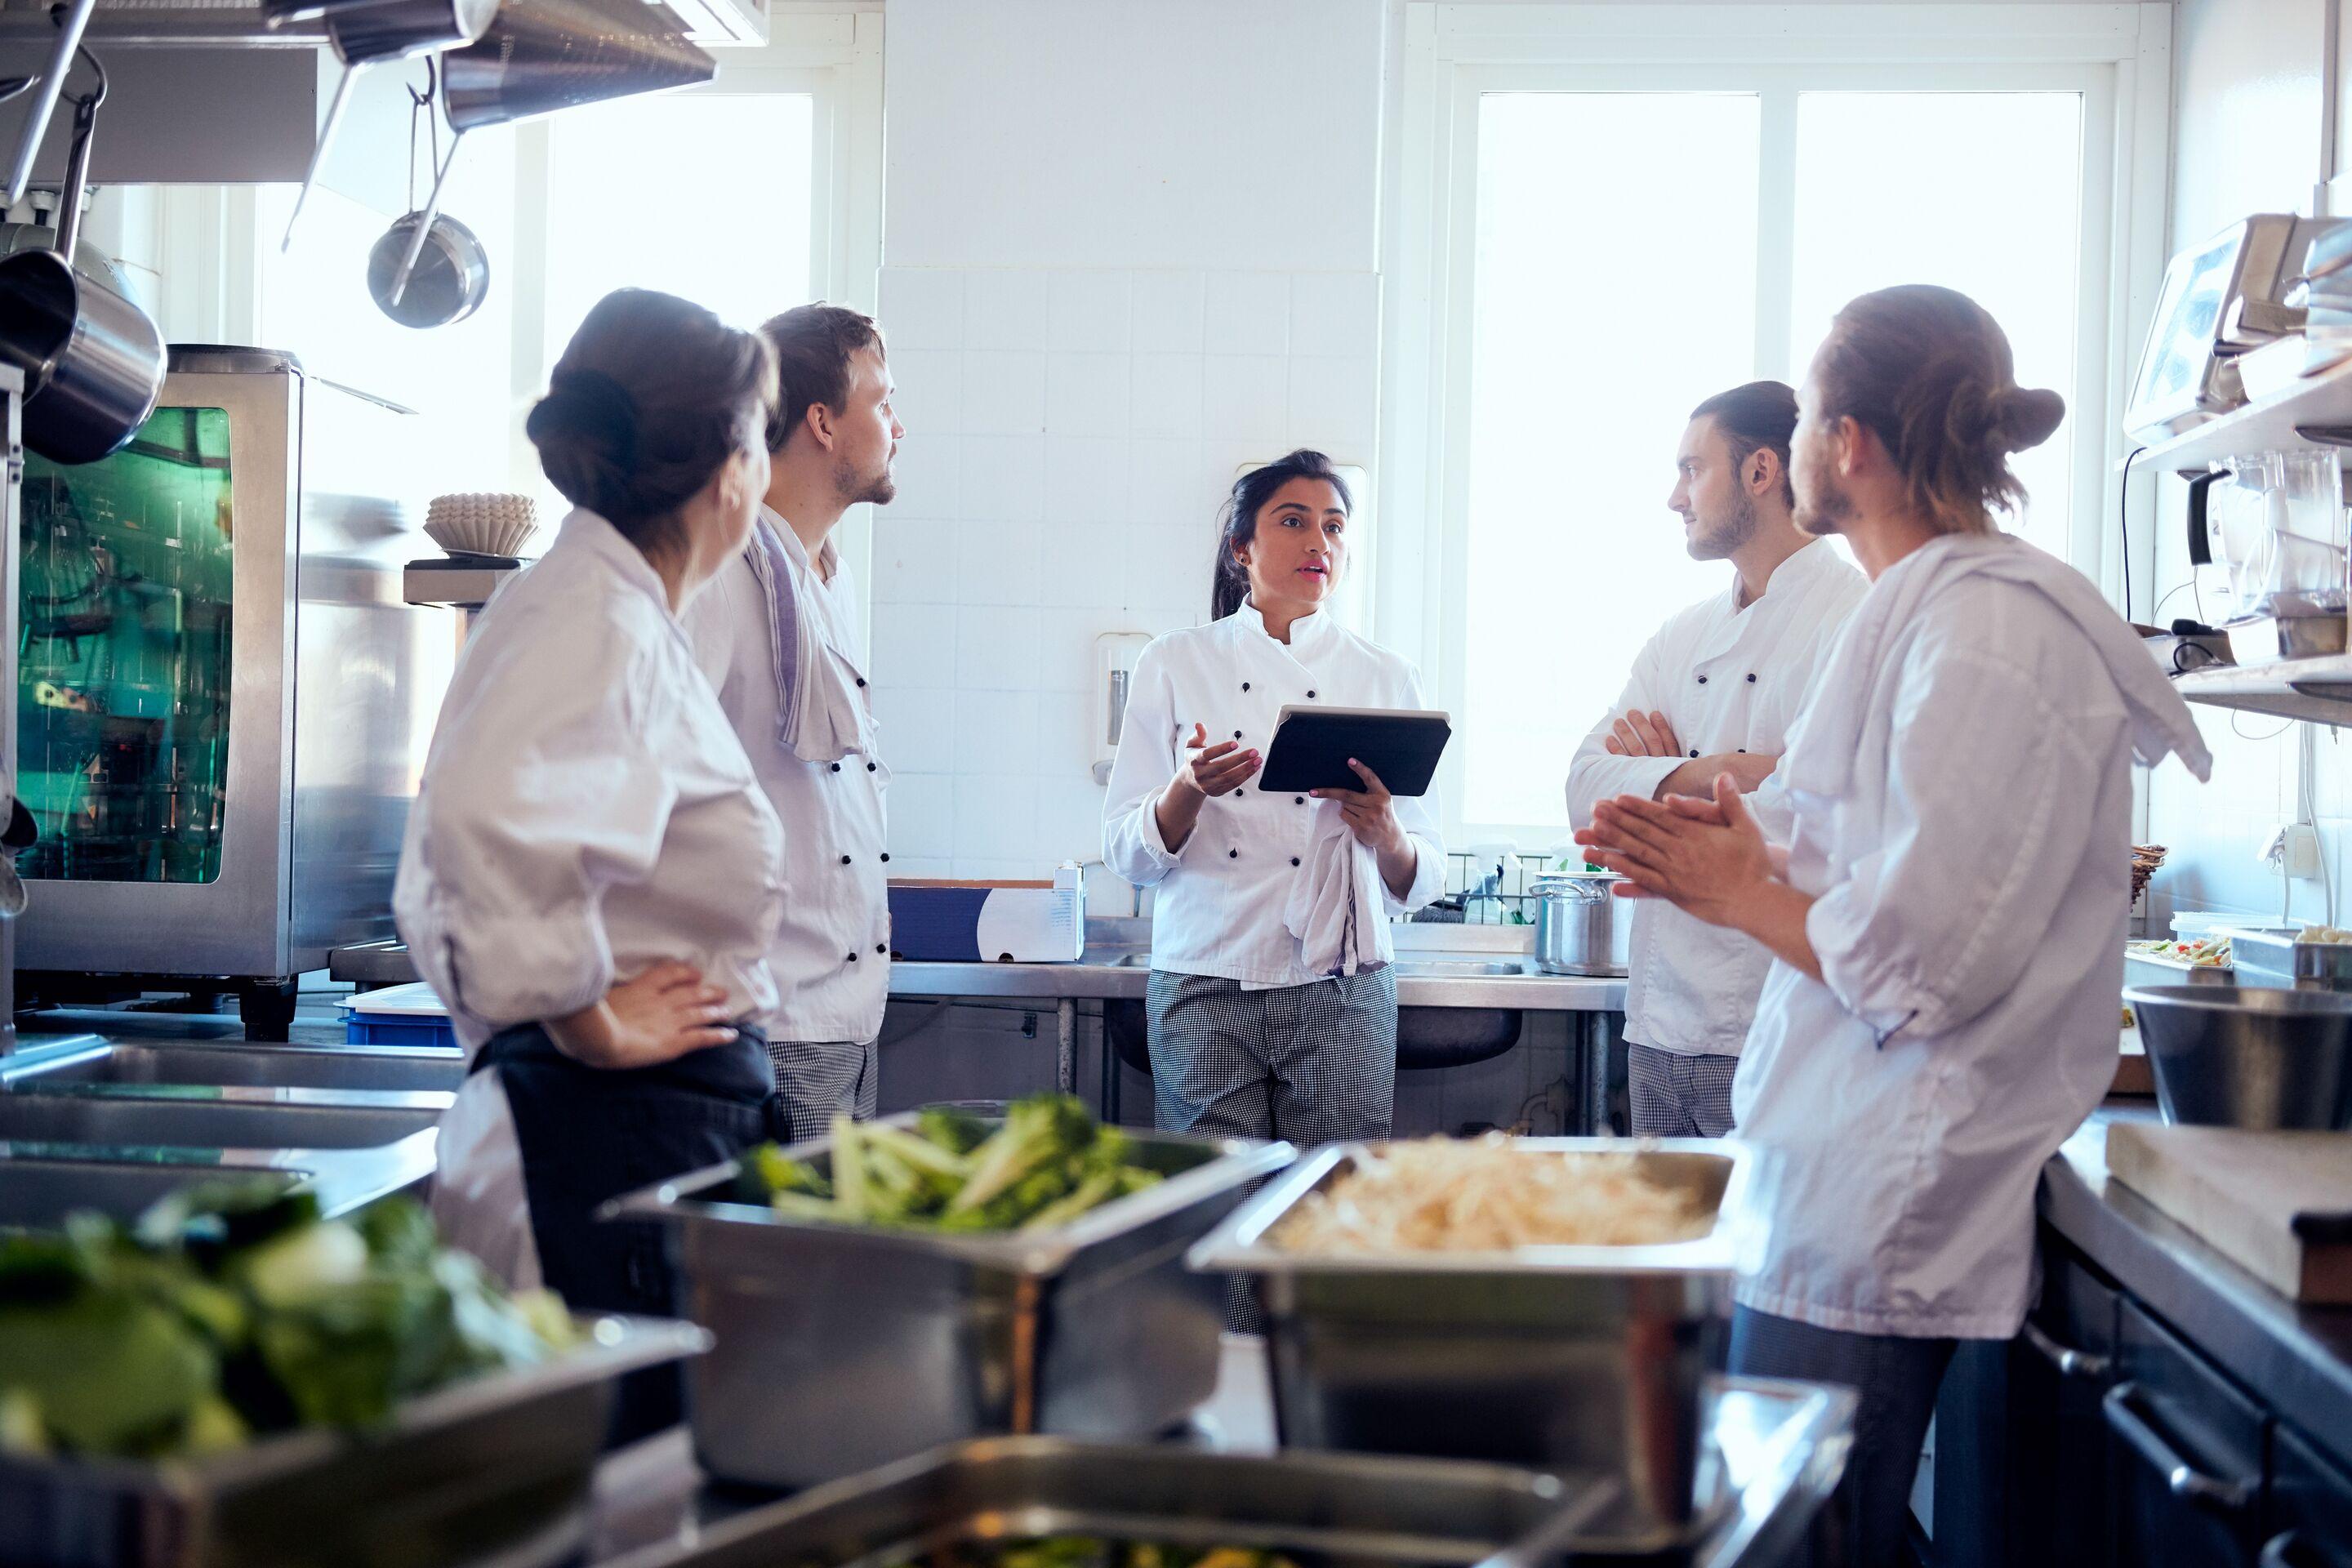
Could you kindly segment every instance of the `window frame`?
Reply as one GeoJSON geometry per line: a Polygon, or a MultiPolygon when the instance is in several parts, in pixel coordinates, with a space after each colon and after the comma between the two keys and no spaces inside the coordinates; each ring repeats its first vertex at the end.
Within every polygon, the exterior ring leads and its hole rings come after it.
{"type": "MultiPolygon", "coordinates": [[[[1762,95],[1757,331],[1759,374],[1789,376],[1797,94],[1805,90],[2069,90],[2084,94],[2083,237],[2074,384],[2064,389],[2076,426],[2068,553],[2115,600],[2127,563],[2139,583],[2152,581],[2153,537],[2123,543],[2114,521],[2122,500],[2120,415],[2139,328],[2153,307],[2167,254],[2171,17],[2168,5],[1979,5],[1463,4],[1412,0],[1406,7],[1398,197],[1384,237],[1384,358],[1393,370],[1382,390],[1380,566],[1373,622],[1381,641],[1418,660],[1433,699],[1457,713],[1465,709],[1467,632],[1474,602],[1466,565],[1470,395],[1479,100],[1486,91],[1754,90],[1762,95]]],[[[1468,820],[1458,746],[1441,773],[1448,840],[1510,841],[1544,848],[1565,836],[1557,825],[1468,820]]],[[[1673,432],[1661,432],[1661,476],[1673,432]]]]}
{"type": "MultiPolygon", "coordinates": [[[[761,47],[712,48],[718,69],[712,82],[682,90],[692,95],[807,94],[814,98],[809,274],[814,296],[873,314],[877,308],[884,204],[883,111],[883,13],[877,10],[779,11],[772,18],[770,42],[761,47]]],[[[516,127],[516,278],[543,277],[553,259],[549,254],[547,198],[551,135],[561,117],[516,127]]],[[[543,299],[515,311],[510,387],[515,407],[525,410],[538,397],[562,344],[548,342],[543,299]]],[[[861,505],[846,513],[834,539],[861,588],[870,580],[872,507],[861,505]]],[[[536,474],[539,461],[516,420],[510,465],[516,474],[536,474]]],[[[779,310],[799,301],[778,300],[779,310]]]]}

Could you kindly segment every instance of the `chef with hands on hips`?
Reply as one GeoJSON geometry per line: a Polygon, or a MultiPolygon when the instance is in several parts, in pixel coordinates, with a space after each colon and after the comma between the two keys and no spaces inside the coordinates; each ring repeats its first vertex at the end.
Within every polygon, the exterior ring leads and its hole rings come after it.
{"type": "MultiPolygon", "coordinates": [[[[1794,524],[1788,458],[1798,410],[1794,392],[1781,382],[1757,381],[1709,397],[1693,410],[1675,456],[1676,479],[1667,504],[1681,519],[1693,558],[1730,562],[1733,579],[1718,594],[1677,612],[1637,654],[1624,689],[1576,751],[1565,784],[1570,822],[1587,825],[1598,802],[1623,794],[1703,794],[1718,773],[1730,773],[1769,830],[1785,831],[1788,813],[1773,772],[1805,691],[1840,625],[1867,587],[1866,579],[1830,544],[1794,524]]],[[[1769,958],[1756,943],[1654,900],[1633,910],[1625,1016],[1632,1131],[1637,1135],[1721,1137],[1732,1130],[1731,1082],[1769,958]]]]}
{"type": "MultiPolygon", "coordinates": [[[[744,545],[769,475],[763,430],[775,394],[774,357],[764,342],[684,299],[634,288],[604,298],[572,336],[526,425],[550,480],[574,506],[545,556],[500,590],[474,625],[446,696],[407,827],[393,900],[399,932],[449,1014],[470,1070],[440,1128],[433,1206],[448,1237],[515,1285],[553,1288],[575,1310],[673,1315],[674,1281],[657,1225],[599,1222],[598,1206],[619,1194],[725,1160],[780,1131],[758,1021],[777,1001],[766,953],[779,914],[780,826],[677,622],[680,611],[744,545]]],[[[681,1393],[674,1368],[625,1379],[616,1426],[630,1436],[676,1424],[681,1393]]]]}
{"type": "Polygon", "coordinates": [[[1600,805],[1580,838],[1595,859],[1696,920],[1743,933],[1773,955],[1733,1090],[1763,1245],[1759,1268],[1738,1281],[1729,1365],[1735,1373],[1842,1383],[1860,1391],[1853,1458],[1837,1508],[1865,1568],[1904,1561],[1908,1496],[1942,1376],[1959,1340],[2008,1341],[2023,1321],[2035,1269],[2034,1197],[2041,1169],[2110,1089],[2127,910],[2133,765],[2176,755],[2200,779],[2211,763],[2187,707],[2124,621],[2079,573],[1993,524],[2024,500],[2007,458],[2050,437],[2064,412],[2057,395],[2018,386],[2007,337],[1980,306],[1948,289],[1910,285],[1860,297],[1840,311],[1801,390],[1793,465],[1800,526],[1844,537],[1873,583],[1826,659],[1778,769],[1793,816],[1786,849],[1771,844],[1727,770],[1706,797],[1627,794],[1600,805]]]}

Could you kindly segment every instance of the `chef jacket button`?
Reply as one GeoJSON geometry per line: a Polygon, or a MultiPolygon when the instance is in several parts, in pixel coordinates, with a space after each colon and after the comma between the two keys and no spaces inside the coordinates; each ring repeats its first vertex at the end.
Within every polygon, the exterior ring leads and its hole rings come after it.
{"type": "Polygon", "coordinates": [[[1750,672],[1747,674],[1746,679],[1748,683],[1755,683],[1759,678],[1755,672],[1750,672]]]}
{"type": "Polygon", "coordinates": [[[858,954],[853,951],[846,955],[847,962],[854,963],[858,960],[858,954]]]}
{"type": "Polygon", "coordinates": [[[1307,804],[1307,797],[1302,795],[1295,797],[1295,804],[1303,805],[1307,804]]]}
{"type": "Polygon", "coordinates": [[[866,765],[866,771],[870,773],[877,771],[878,764],[870,761],[866,765]]]}
{"type": "Polygon", "coordinates": [[[1695,758],[1698,757],[1700,753],[1696,749],[1692,749],[1689,753],[1690,757],[1695,758]]]}
{"type": "Polygon", "coordinates": [[[856,684],[859,689],[863,689],[867,686],[867,682],[865,678],[856,678],[856,684]]]}
{"type": "Polygon", "coordinates": [[[879,854],[879,861],[887,863],[890,858],[890,855],[886,851],[879,854]]]}
{"type": "Polygon", "coordinates": [[[1238,858],[1238,852],[1237,847],[1228,850],[1229,858],[1238,858]]]}
{"type": "Polygon", "coordinates": [[[842,771],[840,763],[836,762],[830,764],[831,771],[836,773],[842,771]]]}
{"type": "Polygon", "coordinates": [[[1708,677],[1704,674],[1699,674],[1696,678],[1697,683],[1704,684],[1707,682],[1708,677]]]}
{"type": "Polygon", "coordinates": [[[1746,748],[1736,748],[1738,754],[1746,754],[1746,748]]]}
{"type": "Polygon", "coordinates": [[[1234,739],[1238,740],[1243,739],[1243,731],[1237,731],[1234,732],[1234,739]]]}
{"type": "Polygon", "coordinates": [[[883,943],[877,943],[875,950],[877,954],[883,954],[887,952],[887,944],[883,943]]]}
{"type": "Polygon", "coordinates": [[[853,863],[853,857],[847,854],[844,854],[841,858],[841,864],[846,866],[853,863]]]}
{"type": "Polygon", "coordinates": [[[1247,681],[1244,681],[1241,685],[1241,689],[1244,692],[1251,690],[1251,683],[1247,681]]]}
{"type": "Polygon", "coordinates": [[[1300,858],[1297,857],[1292,857],[1289,863],[1295,868],[1300,866],[1301,862],[1300,858]]]}
{"type": "Polygon", "coordinates": [[[1310,700],[1314,700],[1317,696],[1317,692],[1310,689],[1307,693],[1307,697],[1310,700]]]}

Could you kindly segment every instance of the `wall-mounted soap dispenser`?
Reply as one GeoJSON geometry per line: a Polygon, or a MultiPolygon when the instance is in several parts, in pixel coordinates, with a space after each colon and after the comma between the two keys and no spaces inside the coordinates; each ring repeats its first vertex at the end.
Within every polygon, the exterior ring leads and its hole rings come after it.
{"type": "Polygon", "coordinates": [[[1097,784],[1108,784],[1122,728],[1131,679],[1139,656],[1151,639],[1141,633],[1104,633],[1096,638],[1092,721],[1094,734],[1093,777],[1097,784]]]}

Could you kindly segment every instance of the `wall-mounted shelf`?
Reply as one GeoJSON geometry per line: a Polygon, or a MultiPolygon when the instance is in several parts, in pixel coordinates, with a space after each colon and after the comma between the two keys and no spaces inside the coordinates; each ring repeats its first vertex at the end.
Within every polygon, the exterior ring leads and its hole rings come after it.
{"type": "Polygon", "coordinates": [[[2205,472],[2210,464],[2238,454],[2324,445],[2352,446],[2352,360],[2305,379],[2286,392],[2238,409],[2150,447],[2135,460],[2135,466],[2190,475],[2205,472]],[[2335,432],[2333,440],[2320,432],[2335,432]]]}
{"type": "Polygon", "coordinates": [[[2352,725],[2352,655],[2334,655],[2252,666],[2214,666],[2177,677],[2174,688],[2189,702],[2263,713],[2334,725],[2352,725]]]}

